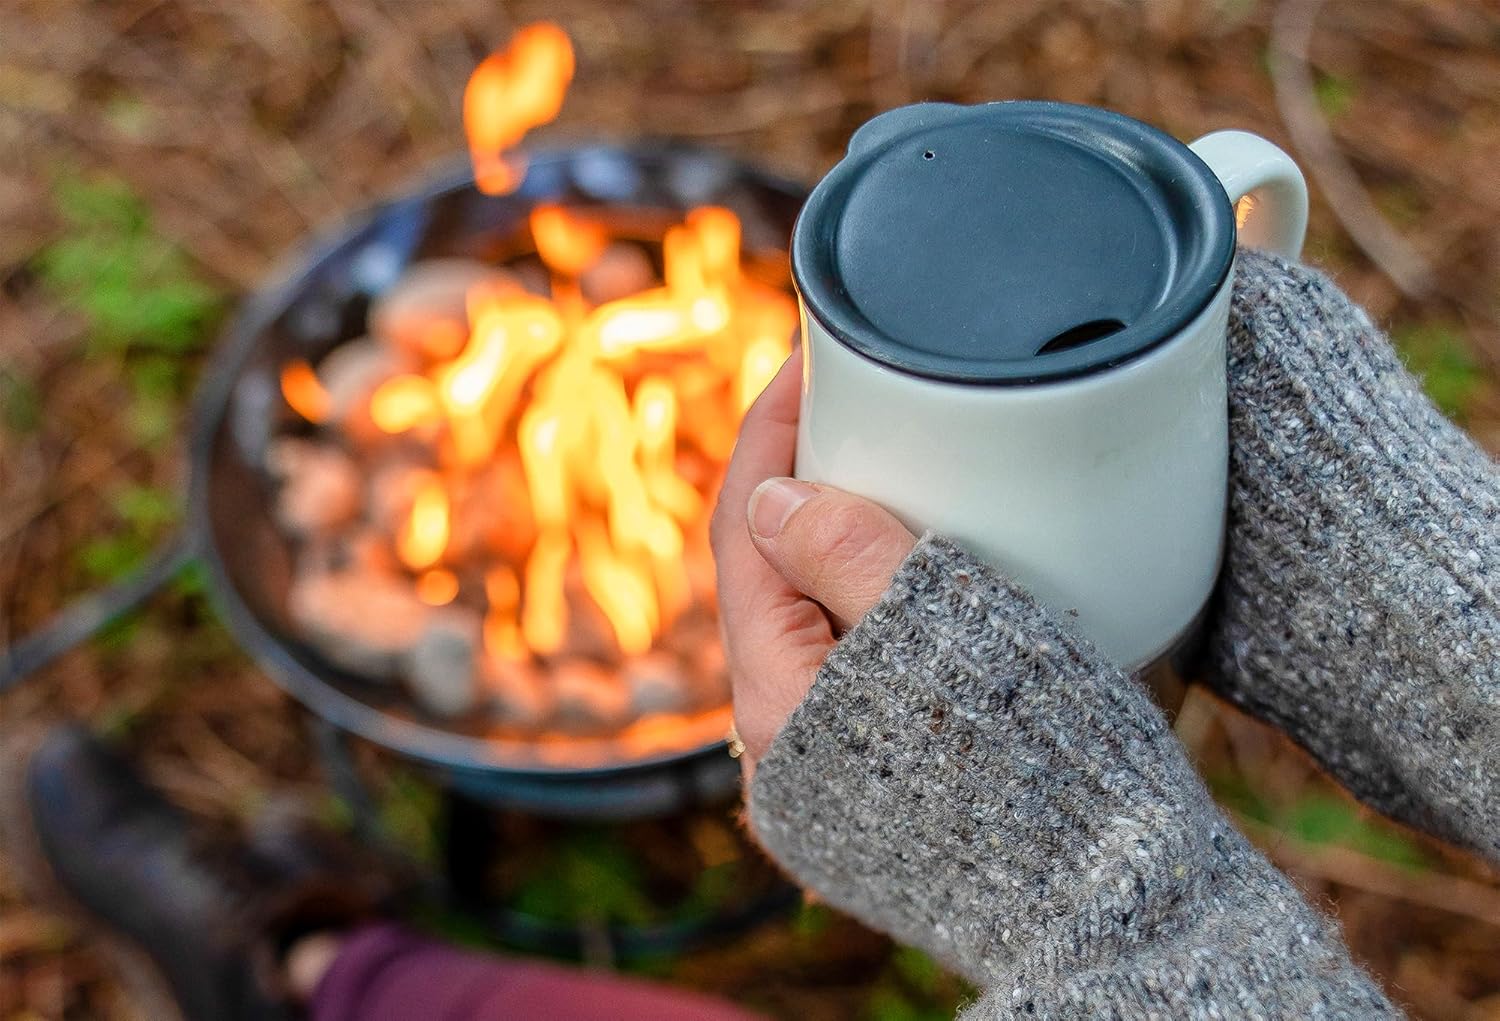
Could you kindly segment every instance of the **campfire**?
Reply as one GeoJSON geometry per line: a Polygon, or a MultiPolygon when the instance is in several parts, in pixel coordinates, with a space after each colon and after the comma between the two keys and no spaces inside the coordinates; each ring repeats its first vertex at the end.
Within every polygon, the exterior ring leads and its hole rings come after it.
{"type": "MultiPolygon", "coordinates": [[[[579,204],[533,206],[526,228],[494,262],[442,257],[417,262],[369,308],[365,337],[339,345],[315,364],[294,360],[281,370],[282,393],[291,411],[266,466],[278,481],[276,519],[298,548],[290,614],[303,639],[337,665],[369,681],[402,686],[416,711],[474,733],[535,743],[542,758],[573,763],[579,743],[606,741],[618,756],[637,757],[712,742],[728,728],[728,689],[717,635],[707,521],[742,415],[788,355],[797,319],[783,260],[742,254],[740,220],[727,208],[703,207],[681,214],[579,204]]],[[[572,48],[560,28],[531,26],[475,69],[463,108],[477,185],[488,194],[506,194],[523,184],[526,164],[513,148],[527,130],[555,118],[574,69],[572,48]]]]}

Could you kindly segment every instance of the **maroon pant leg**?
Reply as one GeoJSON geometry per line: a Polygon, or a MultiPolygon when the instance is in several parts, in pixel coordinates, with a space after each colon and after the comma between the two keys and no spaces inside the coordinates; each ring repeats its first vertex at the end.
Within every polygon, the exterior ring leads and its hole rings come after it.
{"type": "Polygon", "coordinates": [[[418,935],[395,924],[384,923],[353,930],[313,995],[308,1012],[309,1021],[604,1021],[765,1021],[760,1015],[717,999],[648,982],[533,961],[502,958],[464,951],[418,935]]]}

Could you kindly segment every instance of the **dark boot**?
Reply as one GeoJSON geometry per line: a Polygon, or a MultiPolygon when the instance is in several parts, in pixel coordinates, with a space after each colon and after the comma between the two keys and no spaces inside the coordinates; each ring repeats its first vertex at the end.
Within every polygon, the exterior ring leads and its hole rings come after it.
{"type": "Polygon", "coordinates": [[[176,1015],[191,1021],[257,1021],[295,1017],[282,983],[280,957],[288,942],[304,932],[346,926],[375,911],[381,880],[350,866],[336,869],[326,848],[298,848],[296,831],[284,827],[255,846],[210,839],[196,823],[141,780],[128,763],[81,728],[68,725],[40,737],[8,741],[0,779],[6,794],[0,815],[10,857],[38,897],[52,899],[97,931],[114,955],[147,1016],[166,1019],[176,1015]]]}

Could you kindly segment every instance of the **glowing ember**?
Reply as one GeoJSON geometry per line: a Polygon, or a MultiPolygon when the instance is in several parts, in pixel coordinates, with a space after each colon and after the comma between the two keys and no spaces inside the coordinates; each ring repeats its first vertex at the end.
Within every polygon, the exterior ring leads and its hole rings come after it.
{"type": "MultiPolygon", "coordinates": [[[[371,335],[404,350],[405,359],[363,397],[371,430],[360,436],[341,424],[340,441],[372,464],[370,521],[362,526],[408,580],[415,599],[442,614],[471,613],[487,667],[483,683],[516,712],[545,712],[528,676],[539,661],[619,664],[690,654],[652,652],[682,619],[710,646],[712,584],[705,526],[714,486],[732,447],[741,416],[789,354],[798,314],[788,291],[759,281],[742,264],[741,220],[727,207],[697,207],[647,247],[637,232],[623,240],[600,211],[541,204],[528,217],[529,234],[547,274],[529,285],[551,298],[524,291],[515,272],[476,264],[453,272],[460,283],[435,304],[453,311],[431,319],[433,329],[451,323],[462,291],[467,329],[443,344],[382,338],[378,318],[371,335]],[[614,256],[611,271],[632,273],[626,287],[591,291],[587,275],[614,256]],[[584,295],[614,298],[594,305],[584,295]]],[[[555,117],[573,70],[572,49],[556,26],[536,24],[478,67],[465,94],[465,123],[479,187],[490,192],[514,189],[525,170],[508,151],[528,129],[555,117]]],[[[687,701],[632,710],[619,740],[642,751],[671,745],[670,733],[701,737],[687,701]]],[[[281,374],[286,402],[313,423],[326,422],[331,401],[313,369],[294,361],[281,374]]],[[[626,700],[624,674],[611,674],[615,695],[626,700]]],[[[403,308],[404,322],[424,323],[420,308],[403,308]]],[[[575,696],[598,687],[579,682],[575,696]]],[[[423,277],[434,295],[444,288],[423,277]]]]}
{"type": "Polygon", "coordinates": [[[459,580],[453,572],[445,569],[438,568],[427,571],[419,576],[416,581],[416,594],[421,601],[432,606],[441,606],[452,602],[459,592],[459,580]]]}
{"type": "Polygon", "coordinates": [[[736,391],[736,405],[742,413],[747,410],[774,377],[787,355],[784,343],[776,337],[767,336],[759,338],[750,344],[743,353],[736,391]]]}

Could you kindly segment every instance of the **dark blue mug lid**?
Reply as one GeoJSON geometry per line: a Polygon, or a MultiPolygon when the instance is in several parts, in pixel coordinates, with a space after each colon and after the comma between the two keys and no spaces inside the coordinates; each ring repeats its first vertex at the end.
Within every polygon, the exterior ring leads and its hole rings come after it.
{"type": "Polygon", "coordinates": [[[847,347],[891,368],[928,378],[973,384],[1027,384],[1061,380],[1121,364],[1174,336],[1207,306],[1230,273],[1235,243],[1234,211],[1218,178],[1186,145],[1149,125],[1110,111],[1065,103],[1018,101],[969,106],[929,103],[895,109],[870,120],[852,136],[846,157],[816,187],[795,225],[792,249],[793,277],[811,316],[847,347]]]}

